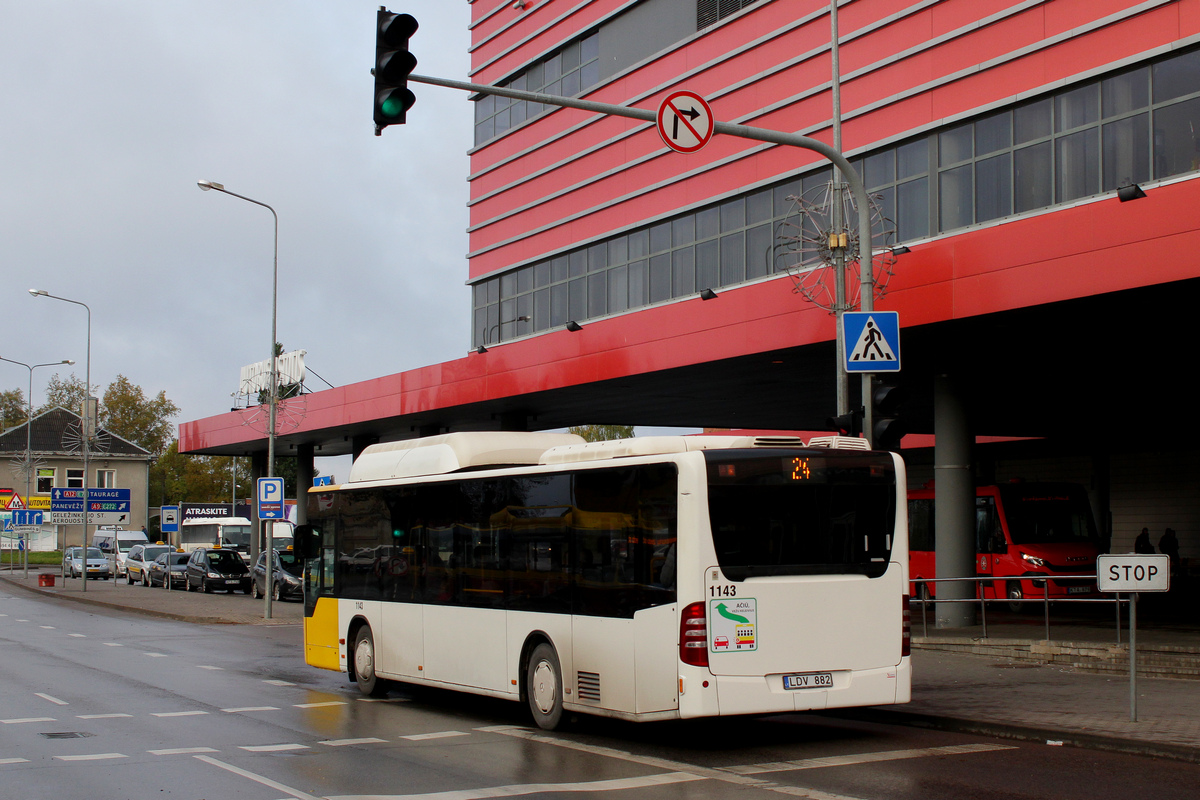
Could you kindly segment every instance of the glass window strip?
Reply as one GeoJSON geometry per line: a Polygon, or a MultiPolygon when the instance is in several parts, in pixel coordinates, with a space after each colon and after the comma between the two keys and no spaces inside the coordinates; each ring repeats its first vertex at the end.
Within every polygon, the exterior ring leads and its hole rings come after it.
{"type": "MultiPolygon", "coordinates": [[[[1134,179],[1160,179],[1200,169],[1200,137],[1195,137],[1192,159],[1180,155],[1189,149],[1185,133],[1165,130],[1155,116],[1173,121],[1175,129],[1189,121],[1200,131],[1200,74],[1194,75],[1191,87],[1180,87],[1180,70],[1158,69],[1169,62],[1192,63],[1199,50],[1081,84],[1009,109],[993,111],[856,158],[871,193],[893,198],[897,244],[1114,190],[1122,175],[1105,174],[1119,169],[1134,179]],[[1150,89],[1121,96],[1111,109],[1105,108],[1102,88],[1127,75],[1143,76],[1149,71],[1150,89]],[[1092,121],[1073,125],[1056,115],[1076,97],[1090,104],[1093,91],[1101,106],[1081,110],[1092,121]],[[963,157],[962,138],[981,121],[992,124],[986,148],[968,144],[974,155],[963,157]],[[938,184],[953,185],[967,208],[946,212],[938,184]],[[1172,77],[1167,99],[1140,105],[1132,101],[1157,97],[1153,79],[1161,72],[1172,77]],[[942,158],[937,145],[950,132],[957,151],[948,159],[942,158]],[[993,128],[998,116],[1010,120],[1011,136],[993,128]]],[[[569,318],[580,322],[690,295],[702,289],[734,286],[781,271],[774,258],[762,256],[764,223],[773,232],[792,210],[785,198],[831,178],[828,169],[818,169],[739,195],[534,263],[535,282],[497,276],[475,285],[475,344],[496,344],[498,332],[507,339],[561,327],[569,318]],[[501,320],[501,299],[536,311],[533,321],[501,320]],[[587,281],[569,285],[583,273],[565,266],[588,263],[589,273],[609,276],[590,282],[605,297],[589,299],[587,281]],[[548,298],[571,296],[570,309],[587,315],[567,318],[548,298]],[[607,246],[608,264],[599,270],[593,262],[607,246]],[[520,286],[514,298],[502,291],[501,283],[520,286]],[[720,287],[699,286],[715,278],[720,287]],[[534,294],[548,289],[539,302],[534,294]]]]}

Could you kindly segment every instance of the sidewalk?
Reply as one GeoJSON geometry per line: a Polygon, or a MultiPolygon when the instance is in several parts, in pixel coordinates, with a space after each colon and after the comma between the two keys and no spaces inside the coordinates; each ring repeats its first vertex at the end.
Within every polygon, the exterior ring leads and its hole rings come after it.
{"type": "MultiPolygon", "coordinates": [[[[912,703],[906,705],[832,711],[840,716],[1105,750],[1160,756],[1200,763],[1200,681],[1145,677],[1138,669],[1138,722],[1130,722],[1130,693],[1128,673],[1096,674],[1065,665],[1038,663],[1038,650],[1078,650],[1089,645],[1112,648],[1115,644],[1115,627],[1051,624],[1052,643],[1043,642],[1044,628],[1040,618],[989,624],[987,640],[979,627],[938,631],[931,627],[924,637],[919,622],[914,628],[912,703]],[[997,655],[1016,647],[1035,654],[1024,660],[997,655]],[[971,648],[977,653],[936,649],[945,646],[971,648]]],[[[299,624],[304,614],[301,602],[273,603],[273,620],[263,619],[264,602],[242,595],[190,593],[125,585],[124,581],[91,581],[83,594],[79,579],[63,581],[57,574],[55,588],[38,588],[37,572],[31,570],[29,579],[0,571],[0,584],[52,597],[203,624],[299,624]]],[[[1139,628],[1138,648],[1177,650],[1200,657],[1200,631],[1183,625],[1139,628]]],[[[1122,641],[1128,643],[1128,631],[1122,630],[1122,641]]]]}
{"type": "Polygon", "coordinates": [[[300,624],[303,618],[303,603],[290,600],[272,603],[272,619],[264,619],[265,602],[240,593],[217,593],[187,592],[181,589],[168,591],[161,587],[146,588],[140,584],[129,585],[123,580],[89,580],[84,593],[81,579],[63,579],[57,568],[38,570],[31,567],[26,579],[21,569],[0,571],[0,586],[8,585],[62,600],[80,602],[159,617],[202,624],[242,624],[263,625],[300,624]],[[38,586],[38,574],[53,575],[55,584],[52,588],[38,586]]]}

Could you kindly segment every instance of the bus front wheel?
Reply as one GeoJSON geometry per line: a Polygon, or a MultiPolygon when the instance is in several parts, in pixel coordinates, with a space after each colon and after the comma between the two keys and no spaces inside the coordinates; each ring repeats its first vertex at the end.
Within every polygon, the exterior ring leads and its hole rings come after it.
{"type": "Polygon", "coordinates": [[[360,692],[371,697],[381,697],[386,695],[389,687],[388,682],[378,677],[375,672],[375,659],[373,637],[369,626],[364,625],[359,631],[356,637],[353,656],[355,672],[355,679],[360,692]]]}
{"type": "Polygon", "coordinates": [[[554,730],[561,724],[563,711],[561,667],[555,649],[551,645],[543,643],[537,646],[532,653],[527,670],[527,694],[530,711],[537,725],[544,730],[554,730]]]}
{"type": "Polygon", "coordinates": [[[1025,611],[1025,604],[1021,602],[1024,598],[1023,590],[1019,581],[1012,581],[1007,584],[1007,596],[1010,602],[1008,604],[1009,610],[1015,613],[1021,613],[1025,611]]]}

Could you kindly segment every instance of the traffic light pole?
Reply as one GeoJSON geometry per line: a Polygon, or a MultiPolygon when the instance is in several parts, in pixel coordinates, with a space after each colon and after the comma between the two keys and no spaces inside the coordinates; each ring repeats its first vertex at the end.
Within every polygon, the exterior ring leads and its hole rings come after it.
{"type": "MultiPolygon", "coordinates": [[[[858,214],[861,295],[861,311],[873,311],[873,262],[871,221],[869,201],[862,178],[838,149],[818,140],[801,134],[781,132],[738,124],[714,121],[713,132],[759,141],[811,150],[830,160],[844,177],[856,205],[858,214]]],[[[557,106],[657,123],[657,111],[641,109],[500,87],[412,74],[407,79],[413,82],[557,106]]],[[[870,407],[871,389],[871,373],[862,374],[862,393],[864,412],[864,436],[871,437],[873,415],[870,407]]],[[[840,321],[836,333],[837,341],[844,347],[840,321]]],[[[839,382],[846,366],[839,360],[838,368],[839,382]]]]}

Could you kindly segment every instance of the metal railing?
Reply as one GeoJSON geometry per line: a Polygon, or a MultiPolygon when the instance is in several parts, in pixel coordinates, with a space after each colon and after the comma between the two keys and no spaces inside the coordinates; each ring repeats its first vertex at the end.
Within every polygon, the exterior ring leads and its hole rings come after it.
{"type": "Polygon", "coordinates": [[[1054,575],[1044,576],[1000,576],[945,578],[910,578],[911,584],[918,586],[918,591],[910,598],[910,602],[921,604],[923,635],[928,637],[927,605],[931,603],[966,603],[979,604],[983,638],[987,638],[987,603],[1024,604],[1043,604],[1046,641],[1050,639],[1050,602],[1076,604],[1113,604],[1115,612],[1117,645],[1121,643],[1121,604],[1130,602],[1128,597],[1117,594],[1107,597],[1050,597],[1045,580],[1075,580],[1096,582],[1096,574],[1074,575],[1054,575]],[[983,597],[983,583],[999,583],[1006,584],[1013,581],[1026,581],[1043,582],[1042,597],[1011,598],[1002,596],[983,597]],[[920,592],[920,587],[932,587],[935,592],[937,583],[976,583],[975,598],[952,598],[926,597],[930,592],[920,592]]]}

